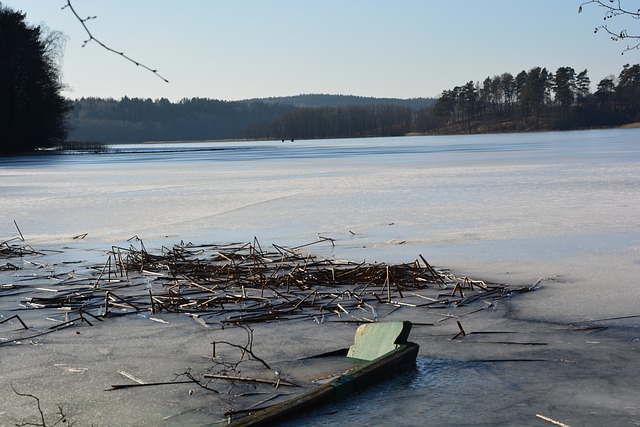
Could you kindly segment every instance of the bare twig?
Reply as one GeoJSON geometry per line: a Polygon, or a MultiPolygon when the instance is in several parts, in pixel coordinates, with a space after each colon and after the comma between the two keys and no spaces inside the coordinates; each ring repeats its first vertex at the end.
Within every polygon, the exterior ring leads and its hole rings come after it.
{"type": "Polygon", "coordinates": [[[174,381],[177,383],[182,383],[191,382],[206,390],[210,391],[214,393],[218,393],[220,392],[216,390],[209,387],[205,384],[197,379],[191,374],[190,369],[186,369],[188,370],[181,374],[176,374],[176,378],[183,376],[185,376],[190,380],[188,381],[174,381]]]}
{"type": "Polygon", "coordinates": [[[14,219],[14,223],[18,232],[20,235],[20,239],[21,241],[25,241],[24,237],[19,227],[18,226],[17,222],[14,219]]]}
{"type": "MultiPolygon", "coordinates": [[[[617,17],[621,17],[625,16],[633,19],[640,20],[640,9],[632,10],[623,8],[620,0],[610,0],[606,1],[602,0],[589,0],[580,4],[578,11],[578,13],[581,13],[584,5],[596,5],[605,10],[604,19],[606,21],[617,17]]],[[[610,36],[613,41],[620,41],[626,39],[636,40],[632,44],[627,46],[622,53],[632,50],[640,49],[640,34],[629,34],[626,29],[618,30],[612,30],[606,23],[595,28],[594,33],[602,30],[610,36]]]]}
{"type": "Polygon", "coordinates": [[[259,379],[246,377],[233,376],[216,374],[204,374],[203,376],[204,378],[219,379],[234,381],[249,382],[253,383],[266,384],[276,386],[282,385],[285,386],[289,386],[300,387],[300,386],[284,379],[280,379],[276,381],[263,379],[259,379]]]}
{"type": "Polygon", "coordinates": [[[564,423],[557,421],[553,419],[540,414],[536,414],[536,417],[551,423],[558,426],[565,427],[570,427],[570,426],[564,423]]]}
{"type": "Polygon", "coordinates": [[[244,346],[232,343],[225,341],[216,341],[217,344],[224,344],[241,350],[242,353],[247,353],[255,360],[259,362],[268,369],[272,368],[262,359],[255,355],[255,354],[250,347],[251,346],[244,346]]]}
{"type": "Polygon", "coordinates": [[[96,42],[100,46],[108,51],[118,55],[130,62],[151,72],[164,81],[168,83],[169,81],[158,73],[158,71],[147,66],[139,62],[119,51],[113,49],[93,36],[86,23],[89,20],[98,18],[95,16],[89,16],[85,18],[80,17],[73,6],[71,0],[67,0],[67,4],[61,8],[63,9],[68,8],[81,24],[89,38],[83,42],[83,47],[92,41],[96,42]]]}
{"type": "Polygon", "coordinates": [[[150,386],[167,385],[180,384],[195,383],[199,383],[190,376],[191,380],[177,381],[154,382],[152,383],[140,383],[124,384],[112,385],[109,390],[116,390],[130,388],[145,387],[150,386]]]}
{"type": "Polygon", "coordinates": [[[42,411],[40,399],[38,397],[31,394],[18,392],[15,388],[11,382],[10,384],[12,390],[18,395],[24,397],[30,397],[36,401],[37,408],[40,415],[40,423],[33,423],[25,422],[17,425],[21,426],[25,426],[29,425],[34,426],[39,426],[46,427],[46,423],[43,410],[42,411]]]}
{"type": "Polygon", "coordinates": [[[0,320],[0,324],[1,324],[10,320],[14,318],[18,320],[21,324],[25,330],[28,330],[29,328],[22,320],[18,315],[13,315],[1,321],[0,320]]]}

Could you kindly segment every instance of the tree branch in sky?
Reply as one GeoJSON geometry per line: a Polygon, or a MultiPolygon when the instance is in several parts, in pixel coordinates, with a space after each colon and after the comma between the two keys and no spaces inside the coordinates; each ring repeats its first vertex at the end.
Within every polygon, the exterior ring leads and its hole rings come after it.
{"type": "Polygon", "coordinates": [[[96,19],[96,16],[89,16],[85,18],[81,18],[76,11],[72,5],[71,0],[67,0],[67,4],[61,8],[63,9],[68,8],[78,20],[81,24],[86,32],[89,38],[84,41],[83,47],[87,45],[89,42],[93,41],[108,51],[112,52],[118,55],[131,62],[137,66],[141,67],[151,72],[164,81],[168,83],[169,81],[158,73],[157,69],[153,69],[137,61],[126,55],[122,52],[114,50],[93,36],[93,35],[86,24],[86,22],[92,19],[96,19]]]}
{"type": "MultiPolygon", "coordinates": [[[[640,9],[634,10],[627,9],[622,6],[622,0],[591,0],[583,2],[579,7],[578,13],[582,12],[584,6],[594,4],[605,9],[604,20],[606,21],[618,17],[626,16],[635,19],[640,20],[640,9]]],[[[595,28],[594,32],[597,33],[600,29],[609,34],[613,41],[620,41],[626,39],[631,39],[633,44],[628,45],[622,53],[636,49],[640,49],[640,35],[630,35],[626,29],[616,30],[610,29],[606,23],[595,28]]]]}

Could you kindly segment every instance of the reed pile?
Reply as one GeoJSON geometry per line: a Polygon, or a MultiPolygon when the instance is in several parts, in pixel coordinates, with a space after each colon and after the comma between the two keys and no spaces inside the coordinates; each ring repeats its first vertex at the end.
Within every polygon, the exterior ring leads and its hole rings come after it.
{"type": "MultiPolygon", "coordinates": [[[[432,267],[421,255],[412,262],[401,264],[371,263],[323,259],[301,252],[306,245],[290,248],[274,244],[265,251],[256,239],[251,243],[197,245],[181,243],[170,248],[164,247],[155,254],[147,251],[142,241],[136,238],[129,248],[112,246],[103,265],[77,266],[71,271],[65,270],[71,263],[60,265],[40,265],[23,277],[15,276],[13,282],[2,286],[0,294],[19,298],[20,305],[11,311],[48,309],[61,310],[64,315],[52,329],[70,325],[78,321],[91,325],[93,321],[136,313],[146,313],[151,316],[165,312],[189,314],[205,327],[215,324],[247,325],[252,323],[297,320],[359,322],[374,322],[401,307],[415,307],[446,310],[440,317],[447,318],[457,308],[479,301],[485,301],[484,309],[514,293],[532,290],[530,286],[520,287],[479,281],[453,275],[449,271],[432,267]]],[[[23,256],[22,249],[12,247],[9,254],[23,256]]],[[[6,263],[3,268],[19,269],[13,264],[6,263]]],[[[330,241],[324,238],[312,244],[330,241]]]]}

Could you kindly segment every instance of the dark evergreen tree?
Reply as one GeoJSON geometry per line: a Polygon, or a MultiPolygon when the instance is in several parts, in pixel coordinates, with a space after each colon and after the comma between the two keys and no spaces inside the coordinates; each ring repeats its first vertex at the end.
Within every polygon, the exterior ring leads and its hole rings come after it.
{"type": "Polygon", "coordinates": [[[0,153],[9,154],[32,151],[37,148],[53,146],[65,140],[67,135],[67,114],[71,108],[70,103],[61,96],[62,86],[56,61],[56,50],[54,40],[47,36],[41,27],[29,27],[25,21],[26,15],[4,7],[0,2],[0,153]]]}
{"type": "Polygon", "coordinates": [[[572,105],[576,96],[576,77],[575,70],[571,67],[559,67],[556,71],[553,84],[553,90],[555,94],[555,100],[565,109],[572,105]]]}
{"type": "Polygon", "coordinates": [[[470,81],[462,88],[461,96],[462,95],[459,99],[461,103],[462,110],[464,113],[467,123],[468,132],[471,133],[471,121],[475,118],[477,110],[478,95],[478,91],[472,80],[470,81]]]}
{"type": "Polygon", "coordinates": [[[515,85],[515,79],[511,73],[505,72],[500,77],[500,84],[502,93],[503,93],[505,105],[505,109],[510,112],[515,101],[515,94],[516,90],[515,85]]]}
{"type": "Polygon", "coordinates": [[[514,82],[514,93],[516,101],[521,112],[525,118],[529,115],[529,105],[525,91],[527,85],[528,75],[526,71],[522,70],[521,72],[516,75],[514,82]]]}
{"type": "Polygon", "coordinates": [[[616,90],[617,99],[621,107],[624,116],[631,120],[635,121],[640,120],[640,64],[630,65],[626,63],[618,78],[618,82],[616,90]]]}
{"type": "Polygon", "coordinates": [[[591,83],[590,79],[587,74],[589,73],[586,69],[576,75],[576,92],[577,102],[579,106],[590,94],[590,89],[591,83]]]}
{"type": "Polygon", "coordinates": [[[597,85],[597,89],[594,95],[595,100],[599,109],[610,113],[612,109],[613,97],[615,90],[614,76],[610,76],[601,80],[597,85]]]}
{"type": "Polygon", "coordinates": [[[457,101],[458,88],[452,90],[444,90],[440,98],[438,98],[433,108],[433,113],[438,117],[442,119],[445,123],[450,124],[455,121],[455,116],[457,101]]]}
{"type": "Polygon", "coordinates": [[[486,77],[478,91],[478,99],[480,114],[483,115],[494,112],[496,103],[496,94],[492,87],[492,80],[490,77],[486,77]]]}
{"type": "Polygon", "coordinates": [[[539,127],[539,121],[543,112],[545,103],[550,97],[550,90],[553,76],[544,68],[536,67],[528,71],[522,94],[521,104],[524,108],[525,116],[532,112],[535,118],[535,126],[539,127]]]}

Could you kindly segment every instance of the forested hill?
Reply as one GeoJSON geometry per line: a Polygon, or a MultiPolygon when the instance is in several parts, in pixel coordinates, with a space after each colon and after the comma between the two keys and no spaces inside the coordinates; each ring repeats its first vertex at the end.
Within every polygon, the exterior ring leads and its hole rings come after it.
{"type": "Polygon", "coordinates": [[[419,109],[433,106],[437,100],[433,98],[411,98],[407,99],[395,98],[386,98],[366,97],[350,95],[309,94],[302,94],[295,96],[257,98],[245,100],[244,102],[262,102],[272,104],[283,104],[301,108],[308,107],[368,106],[373,105],[396,105],[409,107],[415,109],[419,109]]]}
{"type": "Polygon", "coordinates": [[[374,98],[343,95],[300,95],[290,97],[226,101],[199,98],[185,99],[175,103],[165,99],[156,100],[125,97],[121,100],[92,98],[84,98],[74,101],[70,121],[72,128],[69,139],[76,141],[96,141],[108,143],[158,141],[230,139],[250,138],[255,139],[351,137],[401,135],[410,131],[410,124],[418,109],[433,105],[436,100],[423,98],[409,99],[374,98]]]}

